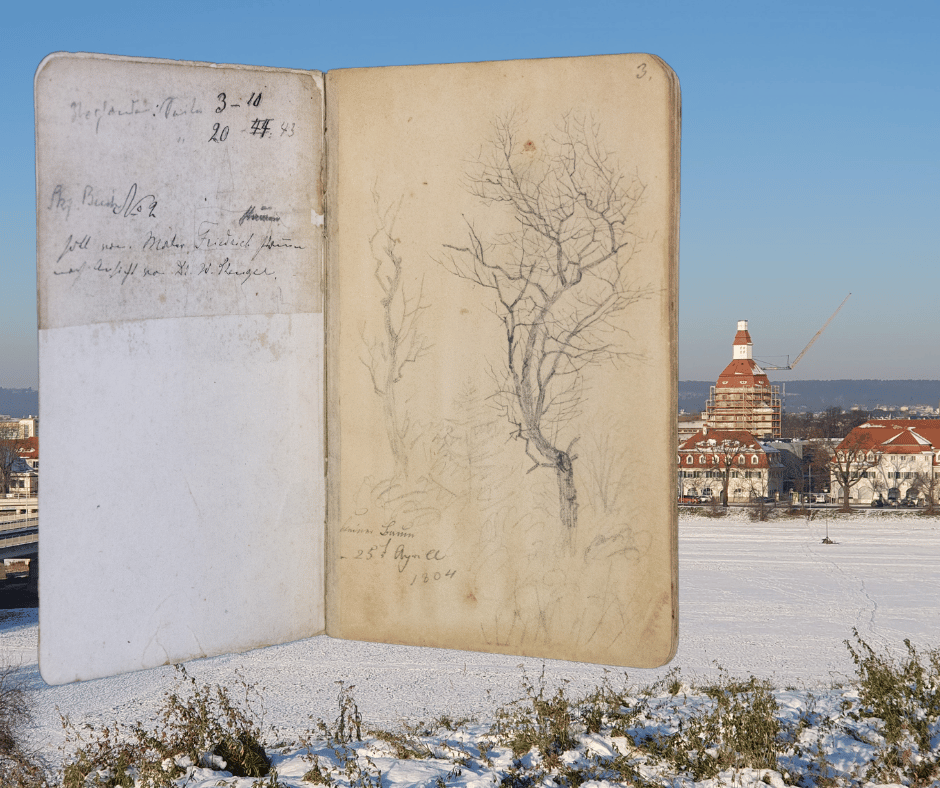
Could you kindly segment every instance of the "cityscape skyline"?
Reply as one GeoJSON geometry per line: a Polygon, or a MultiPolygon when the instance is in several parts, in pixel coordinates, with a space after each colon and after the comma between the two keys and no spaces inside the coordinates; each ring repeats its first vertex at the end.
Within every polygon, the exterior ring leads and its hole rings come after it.
{"type": "Polygon", "coordinates": [[[724,366],[736,321],[748,319],[757,361],[779,366],[791,363],[850,291],[853,296],[793,372],[772,372],[771,379],[940,379],[940,328],[935,305],[940,279],[936,230],[940,65],[933,53],[940,5],[917,1],[890,8],[872,3],[673,3],[667,7],[600,2],[581,16],[566,4],[546,2],[536,10],[485,1],[454,9],[420,2],[389,7],[368,2],[344,8],[288,3],[263,8],[248,3],[220,7],[169,2],[144,25],[127,15],[125,5],[108,2],[14,7],[7,21],[8,40],[0,57],[7,73],[10,116],[0,131],[6,162],[0,225],[0,388],[37,387],[36,341],[33,74],[43,56],[61,50],[322,70],[404,64],[571,56],[620,52],[649,52],[663,58],[679,76],[683,104],[680,242],[679,379],[708,381],[724,366]]]}

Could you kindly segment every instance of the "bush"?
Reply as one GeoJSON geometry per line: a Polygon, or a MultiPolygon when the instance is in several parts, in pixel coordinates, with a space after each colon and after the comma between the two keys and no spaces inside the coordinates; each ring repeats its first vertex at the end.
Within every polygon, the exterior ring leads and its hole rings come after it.
{"type": "Polygon", "coordinates": [[[862,715],[879,720],[879,730],[884,739],[884,745],[878,757],[869,769],[869,779],[903,782],[916,786],[935,785],[934,780],[940,776],[940,764],[932,744],[940,718],[940,650],[934,648],[926,654],[926,665],[908,639],[904,639],[908,657],[899,661],[877,653],[861,638],[857,630],[853,628],[855,644],[844,641],[856,666],[859,682],[859,695],[862,707],[862,715]]]}
{"type": "Polygon", "coordinates": [[[711,704],[696,704],[692,713],[680,720],[674,733],[649,736],[637,744],[682,772],[690,774],[697,781],[713,778],[724,769],[776,769],[780,724],[777,718],[778,707],[769,683],[751,676],[747,681],[731,680],[722,669],[718,683],[700,688],[702,692],[712,700],[711,704]]]}
{"type": "MultiPolygon", "coordinates": [[[[382,788],[382,773],[368,756],[360,756],[352,742],[354,737],[356,742],[362,742],[362,719],[352,691],[356,685],[347,685],[342,681],[337,681],[339,688],[337,700],[339,712],[332,728],[321,719],[317,723],[318,735],[309,730],[301,739],[301,744],[306,750],[305,758],[312,766],[302,777],[303,781],[317,785],[333,786],[337,784],[337,779],[341,774],[349,788],[382,788]],[[325,757],[322,763],[320,757],[312,752],[317,740],[321,740],[332,754],[337,764],[334,768],[325,757]]],[[[396,738],[391,734],[387,734],[391,738],[396,738]]]]}
{"type": "Polygon", "coordinates": [[[562,687],[558,688],[554,695],[546,696],[544,682],[544,667],[537,686],[523,673],[522,684],[526,697],[497,711],[493,732],[499,742],[510,747],[516,759],[535,748],[539,753],[545,765],[551,769],[560,765],[560,756],[577,744],[571,728],[574,720],[572,706],[562,687]]]}
{"type": "Polygon", "coordinates": [[[773,503],[766,502],[763,497],[760,496],[751,502],[748,511],[749,517],[752,522],[764,522],[768,520],[775,507],[773,503]]]}
{"type": "MultiPolygon", "coordinates": [[[[438,731],[452,731],[462,725],[445,716],[430,725],[417,724],[392,732],[365,728],[351,686],[338,681],[338,716],[328,724],[320,720],[300,741],[299,764],[290,764],[307,784],[355,788],[381,788],[384,776],[375,763],[386,759],[428,759],[421,769],[441,769],[432,784],[444,788],[466,771],[485,782],[519,788],[541,785],[576,786],[595,781],[649,788],[719,779],[716,784],[766,782],[816,788],[889,782],[921,788],[940,784],[940,649],[920,653],[908,642],[901,660],[877,653],[854,632],[854,642],[845,641],[859,674],[849,687],[823,689],[820,696],[790,688],[775,695],[769,682],[757,678],[735,679],[720,667],[717,681],[689,684],[675,668],[646,688],[614,688],[607,678],[582,700],[570,700],[564,685],[554,690],[545,687],[545,671],[534,682],[523,672],[521,698],[497,711],[493,727],[466,730],[441,738],[438,731]]],[[[238,703],[225,688],[200,686],[181,669],[152,728],[113,725],[86,733],[62,719],[76,750],[66,763],[61,785],[68,788],[168,788],[189,782],[197,764],[253,778],[254,788],[284,788],[262,747],[258,696],[253,686],[241,680],[238,703]]],[[[5,735],[23,724],[21,689],[4,674],[0,683],[0,700],[16,699],[2,707],[3,769],[0,786],[52,788],[43,771],[28,772],[16,734],[5,735]]]]}
{"type": "Polygon", "coordinates": [[[17,669],[13,667],[7,666],[0,669],[0,784],[6,788],[44,788],[50,785],[48,771],[38,755],[24,744],[22,734],[24,729],[31,721],[30,694],[25,690],[17,669]]]}
{"type": "Polygon", "coordinates": [[[177,685],[165,694],[154,730],[145,729],[140,723],[125,727],[116,724],[96,730],[85,736],[65,717],[61,718],[69,745],[78,747],[64,766],[63,788],[84,788],[90,776],[93,785],[105,788],[134,788],[136,783],[145,788],[170,788],[173,780],[198,764],[226,770],[239,777],[264,777],[270,771],[270,762],[260,742],[260,718],[252,708],[251,701],[258,698],[257,688],[241,679],[239,685],[245,696],[241,702],[234,701],[226,687],[198,685],[182,666],[177,666],[177,685]]]}

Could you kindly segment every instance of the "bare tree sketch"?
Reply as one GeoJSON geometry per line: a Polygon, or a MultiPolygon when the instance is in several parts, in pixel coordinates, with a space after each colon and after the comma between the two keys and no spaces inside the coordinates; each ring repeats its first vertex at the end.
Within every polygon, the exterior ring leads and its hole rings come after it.
{"type": "Polygon", "coordinates": [[[361,334],[369,358],[360,359],[369,371],[375,393],[382,399],[385,424],[397,474],[408,477],[409,454],[408,437],[412,426],[408,416],[400,412],[397,389],[407,365],[416,361],[431,348],[418,326],[421,313],[426,307],[423,301],[423,278],[415,295],[407,293],[403,277],[403,258],[395,248],[401,241],[395,237],[395,226],[402,199],[383,208],[378,194],[373,191],[376,229],[368,240],[374,264],[374,276],[381,289],[382,331],[378,337],[367,338],[364,326],[361,334]]]}
{"type": "Polygon", "coordinates": [[[493,222],[510,221],[508,229],[485,234],[468,219],[466,245],[447,245],[442,264],[457,276],[494,291],[497,314],[505,330],[505,374],[500,383],[507,415],[533,464],[529,471],[546,467],[556,473],[561,523],[569,530],[577,525],[578,501],[573,469],[574,446],[580,436],[569,434],[583,396],[583,372],[588,366],[621,360],[631,355],[625,348],[615,317],[648,293],[628,279],[630,264],[639,250],[634,221],[646,188],[636,175],[625,174],[599,140],[599,126],[591,120],[564,116],[543,150],[519,134],[513,117],[495,121],[493,136],[468,174],[468,188],[488,210],[505,212],[493,222]]]}
{"type": "Polygon", "coordinates": [[[605,513],[609,513],[617,511],[627,493],[629,478],[627,466],[627,445],[616,429],[613,419],[607,418],[594,427],[590,435],[591,449],[586,455],[584,464],[588,478],[593,488],[596,499],[605,513]]]}
{"type": "Polygon", "coordinates": [[[513,470],[500,461],[501,444],[507,441],[499,412],[487,401],[476,382],[469,376],[464,380],[454,396],[452,414],[444,419],[439,432],[431,442],[435,456],[434,477],[446,487],[484,512],[504,497],[512,495],[512,490],[505,487],[506,476],[513,470]]]}

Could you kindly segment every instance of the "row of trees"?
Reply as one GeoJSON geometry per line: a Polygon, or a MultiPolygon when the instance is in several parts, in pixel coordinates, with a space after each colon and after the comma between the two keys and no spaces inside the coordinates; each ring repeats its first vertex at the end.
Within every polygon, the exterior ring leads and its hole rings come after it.
{"type": "Polygon", "coordinates": [[[833,406],[820,413],[784,413],[782,419],[782,438],[804,438],[811,439],[834,438],[844,438],[856,427],[871,419],[871,414],[866,411],[844,411],[840,406],[833,406]]]}

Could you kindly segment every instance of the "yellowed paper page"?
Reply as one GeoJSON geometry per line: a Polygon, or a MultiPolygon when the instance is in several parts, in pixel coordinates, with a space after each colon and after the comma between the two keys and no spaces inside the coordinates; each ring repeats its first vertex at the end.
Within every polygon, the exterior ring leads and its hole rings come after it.
{"type": "Polygon", "coordinates": [[[677,636],[675,457],[679,109],[678,80],[662,61],[646,54],[587,58],[349,70],[328,73],[328,335],[330,515],[328,530],[328,633],[341,637],[649,667],[671,659],[677,636]]]}
{"type": "Polygon", "coordinates": [[[321,304],[323,91],[321,74],[304,72],[59,53],[44,60],[36,73],[38,260],[43,478],[40,505],[40,666],[46,682],[60,683],[295,639],[323,630],[323,321],[321,304]]]}

